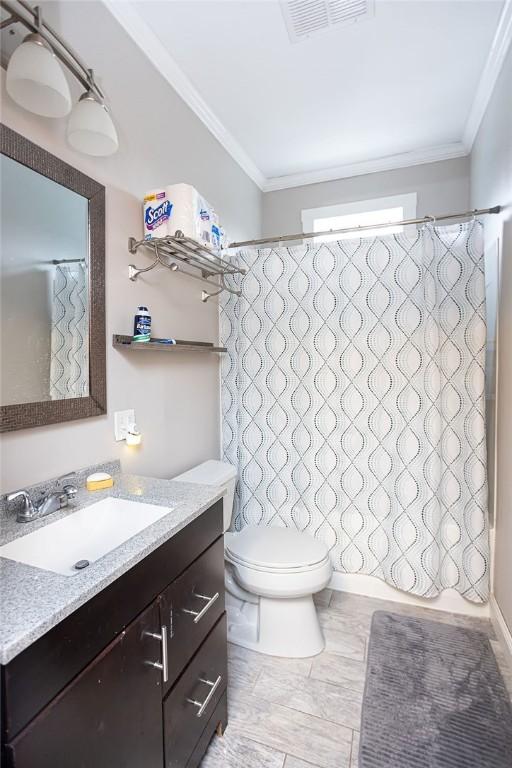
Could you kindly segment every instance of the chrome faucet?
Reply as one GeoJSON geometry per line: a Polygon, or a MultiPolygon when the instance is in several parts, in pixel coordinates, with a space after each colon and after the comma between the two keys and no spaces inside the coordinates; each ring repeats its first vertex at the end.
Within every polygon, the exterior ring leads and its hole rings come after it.
{"type": "Polygon", "coordinates": [[[70,484],[65,484],[62,489],[43,495],[35,504],[27,491],[22,490],[12,493],[7,496],[7,501],[11,502],[18,498],[23,498],[23,504],[17,515],[17,522],[29,522],[45,516],[67,506],[69,501],[75,497],[77,492],[77,488],[70,484]]]}

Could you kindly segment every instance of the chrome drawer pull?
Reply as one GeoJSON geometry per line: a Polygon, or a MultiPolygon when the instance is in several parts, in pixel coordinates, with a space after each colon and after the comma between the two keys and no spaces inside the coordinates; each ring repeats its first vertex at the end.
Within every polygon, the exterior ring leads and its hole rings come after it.
{"type": "Polygon", "coordinates": [[[165,684],[168,680],[168,656],[167,633],[167,628],[164,624],[161,628],[161,634],[148,632],[144,632],[144,635],[161,641],[162,653],[162,663],[158,662],[148,661],[145,662],[146,664],[162,671],[162,677],[165,684]]]}
{"type": "Polygon", "coordinates": [[[195,611],[188,609],[182,609],[184,613],[189,614],[194,616],[194,623],[197,624],[201,619],[208,611],[217,600],[220,597],[218,592],[211,597],[199,594],[196,593],[194,596],[199,599],[208,601],[201,611],[195,611]]]}
{"type": "Polygon", "coordinates": [[[202,703],[196,700],[188,699],[187,698],[187,702],[199,708],[195,716],[200,718],[203,714],[215,693],[220,684],[223,678],[219,675],[215,682],[200,678],[200,682],[212,687],[206,698],[202,703]]]}

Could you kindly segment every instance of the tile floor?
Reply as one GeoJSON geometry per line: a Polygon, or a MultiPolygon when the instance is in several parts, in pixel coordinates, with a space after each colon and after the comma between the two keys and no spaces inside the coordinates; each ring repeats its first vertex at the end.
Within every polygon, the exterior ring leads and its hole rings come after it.
{"type": "Polygon", "coordinates": [[[317,596],[318,609],[326,640],[326,650],[315,658],[294,660],[265,656],[233,645],[229,645],[229,724],[223,737],[215,737],[202,763],[202,768],[357,768],[360,717],[371,616],[375,610],[389,610],[480,629],[488,635],[512,699],[512,671],[507,665],[507,658],[488,621],[345,593],[324,591],[317,596]]]}

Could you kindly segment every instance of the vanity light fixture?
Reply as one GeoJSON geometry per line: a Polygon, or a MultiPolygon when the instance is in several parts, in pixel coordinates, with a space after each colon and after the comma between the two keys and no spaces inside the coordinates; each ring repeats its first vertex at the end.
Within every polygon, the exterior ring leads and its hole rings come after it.
{"type": "Polygon", "coordinates": [[[70,112],[72,103],[68,84],[62,69],[51,48],[39,33],[30,33],[13,53],[9,62],[6,80],[6,88],[8,93],[17,104],[34,113],[45,117],[58,118],[66,116],[70,112]]]}
{"type": "Polygon", "coordinates": [[[33,7],[25,0],[0,0],[0,7],[9,13],[9,17],[0,23],[2,29],[18,22],[28,29],[29,33],[11,56],[7,69],[6,86],[9,96],[18,104],[29,111],[46,117],[60,118],[70,114],[67,132],[68,141],[73,148],[82,153],[95,156],[106,156],[115,153],[119,147],[116,129],[104,100],[104,95],[95,81],[93,70],[89,69],[69,45],[43,19],[40,7],[33,7]],[[85,91],[73,109],[69,86],[61,64],[68,70],[83,87],[85,91]]]}
{"type": "Polygon", "coordinates": [[[107,156],[116,152],[118,148],[118,140],[116,130],[104,102],[99,98],[95,92],[89,89],[81,97],[73,109],[68,122],[67,131],[68,142],[76,151],[95,156],[107,156]]]}

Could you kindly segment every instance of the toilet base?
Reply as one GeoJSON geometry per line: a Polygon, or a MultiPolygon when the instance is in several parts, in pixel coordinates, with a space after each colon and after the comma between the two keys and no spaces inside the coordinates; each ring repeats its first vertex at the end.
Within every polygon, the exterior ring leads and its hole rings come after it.
{"type": "Polygon", "coordinates": [[[228,640],[237,645],[268,655],[293,658],[304,658],[317,655],[324,650],[325,642],[320,626],[312,596],[308,596],[289,599],[260,597],[257,604],[249,603],[227,593],[226,598],[226,608],[228,619],[228,640]]]}

